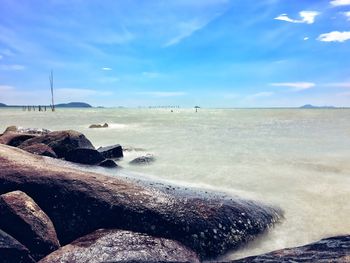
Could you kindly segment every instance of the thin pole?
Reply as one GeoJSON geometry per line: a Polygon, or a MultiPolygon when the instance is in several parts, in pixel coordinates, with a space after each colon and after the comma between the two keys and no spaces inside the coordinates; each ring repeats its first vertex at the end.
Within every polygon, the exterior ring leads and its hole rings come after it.
{"type": "Polygon", "coordinates": [[[51,69],[51,73],[49,77],[50,83],[51,94],[52,100],[52,106],[51,104],[52,111],[55,111],[54,97],[53,88],[53,72],[51,69]]]}

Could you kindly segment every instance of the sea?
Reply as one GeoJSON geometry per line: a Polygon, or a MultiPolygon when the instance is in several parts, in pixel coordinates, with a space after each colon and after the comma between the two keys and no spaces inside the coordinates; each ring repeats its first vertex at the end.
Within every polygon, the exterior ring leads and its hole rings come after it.
{"type": "Polygon", "coordinates": [[[220,259],[227,260],[264,253],[282,248],[299,246],[331,236],[346,234],[350,234],[350,109],[199,109],[197,113],[192,109],[136,109],[114,108],[58,109],[54,112],[23,111],[19,108],[2,108],[0,112],[0,131],[11,125],[59,130],[72,129],[84,133],[96,147],[120,144],[125,148],[124,158],[117,163],[123,168],[103,171],[113,176],[130,175],[155,181],[160,180],[183,186],[213,190],[262,202],[279,207],[284,211],[284,219],[274,227],[251,243],[225,255],[220,259]],[[152,163],[136,166],[128,163],[133,159],[150,153],[156,160],[152,163]],[[108,123],[109,127],[102,129],[90,129],[89,125],[108,123]]]}

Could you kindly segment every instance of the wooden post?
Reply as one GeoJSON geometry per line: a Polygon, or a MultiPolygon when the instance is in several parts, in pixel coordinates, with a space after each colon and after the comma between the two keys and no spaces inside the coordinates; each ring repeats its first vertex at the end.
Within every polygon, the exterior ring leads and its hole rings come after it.
{"type": "Polygon", "coordinates": [[[51,95],[52,99],[51,97],[52,102],[51,107],[52,111],[55,111],[54,97],[53,88],[53,72],[51,69],[51,73],[49,77],[50,83],[51,95]]]}

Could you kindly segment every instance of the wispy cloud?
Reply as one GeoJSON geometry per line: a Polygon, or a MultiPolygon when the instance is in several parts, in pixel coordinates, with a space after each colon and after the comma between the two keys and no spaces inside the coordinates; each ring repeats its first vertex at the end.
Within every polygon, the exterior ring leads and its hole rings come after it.
{"type": "Polygon", "coordinates": [[[285,14],[282,14],[275,18],[273,19],[294,23],[300,23],[313,24],[315,21],[316,16],[320,15],[320,12],[314,11],[303,11],[299,12],[301,19],[293,19],[287,16],[289,15],[285,14]]]}
{"type": "Polygon", "coordinates": [[[1,56],[0,54],[0,61],[3,57],[2,54],[1,56]]]}
{"type": "Polygon", "coordinates": [[[6,92],[15,90],[16,89],[12,86],[6,85],[0,85],[0,92],[6,92]]]}
{"type": "Polygon", "coordinates": [[[249,97],[254,98],[256,98],[269,97],[275,94],[273,93],[275,92],[271,92],[265,91],[263,92],[259,92],[254,94],[249,97]]]}
{"type": "Polygon", "coordinates": [[[343,12],[343,15],[348,18],[346,19],[350,21],[350,11],[346,11],[348,12],[343,12]]]}
{"type": "Polygon", "coordinates": [[[309,40],[309,37],[304,37],[305,42],[306,41],[309,40]]]}
{"type": "Polygon", "coordinates": [[[350,82],[339,82],[335,83],[329,83],[323,85],[329,87],[344,88],[350,88],[350,82]]]}
{"type": "Polygon", "coordinates": [[[109,67],[103,67],[102,70],[107,71],[111,71],[113,69],[109,67]]]}
{"type": "Polygon", "coordinates": [[[322,34],[316,39],[323,42],[344,42],[348,40],[350,40],[350,31],[345,31],[341,32],[337,31],[333,31],[331,32],[322,34]]]}
{"type": "Polygon", "coordinates": [[[12,65],[0,65],[0,70],[15,71],[24,70],[25,68],[25,66],[21,65],[14,64],[12,65]]]}
{"type": "Polygon", "coordinates": [[[271,86],[280,87],[285,87],[290,88],[295,91],[300,91],[309,89],[315,87],[315,83],[309,82],[282,82],[280,83],[272,83],[268,84],[271,86]]]}
{"type": "Polygon", "coordinates": [[[186,93],[181,91],[172,91],[168,92],[156,91],[152,91],[148,92],[139,92],[136,94],[143,95],[147,95],[155,97],[173,97],[182,96],[186,95],[186,93]]]}
{"type": "Polygon", "coordinates": [[[350,0],[334,0],[329,3],[333,6],[343,6],[350,5],[350,0]]]}
{"type": "Polygon", "coordinates": [[[160,77],[161,75],[160,73],[156,72],[142,72],[142,75],[147,78],[151,78],[151,79],[160,77]]]}

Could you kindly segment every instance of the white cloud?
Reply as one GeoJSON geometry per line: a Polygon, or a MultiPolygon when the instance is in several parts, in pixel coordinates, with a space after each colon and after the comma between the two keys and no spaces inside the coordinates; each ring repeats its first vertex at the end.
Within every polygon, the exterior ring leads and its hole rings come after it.
{"type": "Polygon", "coordinates": [[[109,67],[103,67],[102,70],[107,71],[111,71],[113,69],[109,67]]]}
{"type": "Polygon", "coordinates": [[[24,70],[25,68],[25,66],[21,65],[13,64],[15,65],[0,65],[0,70],[15,71],[24,70]]]}
{"type": "Polygon", "coordinates": [[[298,13],[300,14],[301,19],[293,19],[289,18],[287,14],[282,14],[275,18],[273,19],[294,23],[300,23],[313,24],[315,20],[316,16],[320,15],[320,13],[316,11],[302,11],[298,13]]]}
{"type": "Polygon", "coordinates": [[[144,95],[149,95],[155,97],[173,97],[182,96],[187,95],[185,94],[187,93],[183,92],[176,91],[172,92],[173,91],[169,92],[153,91],[149,92],[140,92],[137,94],[144,95]]]}
{"type": "Polygon", "coordinates": [[[269,97],[275,94],[273,93],[275,92],[270,92],[264,91],[266,92],[262,92],[256,93],[250,96],[250,97],[254,98],[269,97]]]}
{"type": "Polygon", "coordinates": [[[142,75],[147,78],[156,78],[160,77],[161,74],[157,72],[142,72],[142,75]]]}
{"type": "Polygon", "coordinates": [[[3,57],[2,54],[1,56],[0,54],[0,61],[3,57]]]}
{"type": "Polygon", "coordinates": [[[317,40],[325,42],[344,42],[348,40],[350,40],[350,31],[345,31],[341,32],[337,31],[332,31],[332,32],[321,34],[317,39],[317,40]]]}
{"type": "Polygon", "coordinates": [[[350,88],[350,82],[339,82],[335,83],[329,83],[325,84],[325,86],[330,87],[345,88],[350,88]]]}
{"type": "Polygon", "coordinates": [[[350,21],[350,11],[346,11],[348,12],[344,12],[342,13],[346,16],[349,21],[350,21]]]}
{"type": "Polygon", "coordinates": [[[13,91],[15,88],[13,86],[5,85],[0,85],[0,92],[4,92],[13,91]]]}
{"type": "Polygon", "coordinates": [[[306,41],[309,40],[309,37],[304,37],[305,42],[306,41]]]}
{"type": "Polygon", "coordinates": [[[334,0],[330,2],[331,5],[336,6],[343,6],[350,5],[350,0],[334,0]]]}
{"type": "Polygon", "coordinates": [[[309,82],[284,82],[280,83],[270,83],[270,86],[281,87],[285,87],[293,89],[295,91],[300,91],[308,89],[315,87],[315,83],[309,82]]]}

